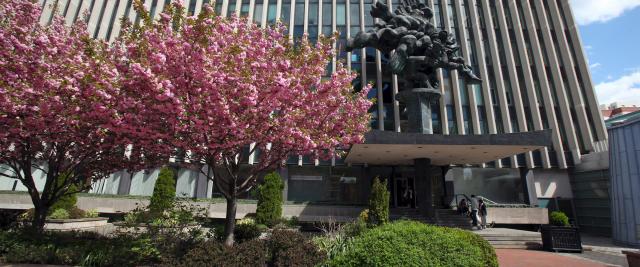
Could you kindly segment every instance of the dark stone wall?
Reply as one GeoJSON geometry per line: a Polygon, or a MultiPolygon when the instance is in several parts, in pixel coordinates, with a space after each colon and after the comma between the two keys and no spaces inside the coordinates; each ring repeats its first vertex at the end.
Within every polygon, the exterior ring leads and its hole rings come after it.
{"type": "Polygon", "coordinates": [[[610,179],[608,170],[599,170],[595,171],[581,172],[570,171],[570,180],[574,198],[574,202],[577,219],[581,232],[605,236],[611,236],[611,214],[610,191],[610,179]]]}

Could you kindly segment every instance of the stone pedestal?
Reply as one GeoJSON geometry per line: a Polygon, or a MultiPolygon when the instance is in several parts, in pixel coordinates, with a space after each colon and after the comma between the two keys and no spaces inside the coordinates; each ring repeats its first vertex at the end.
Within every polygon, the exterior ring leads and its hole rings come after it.
{"type": "Polygon", "coordinates": [[[421,158],[417,159],[414,159],[415,181],[416,187],[416,203],[421,214],[426,216],[430,218],[434,217],[435,213],[433,206],[432,191],[433,191],[431,177],[431,160],[427,158],[421,158]]]}
{"type": "Polygon", "coordinates": [[[409,128],[407,132],[421,133],[426,134],[433,134],[432,117],[431,104],[437,101],[441,95],[440,91],[432,88],[415,88],[408,90],[403,90],[396,95],[397,100],[405,104],[408,117],[409,128]]]}

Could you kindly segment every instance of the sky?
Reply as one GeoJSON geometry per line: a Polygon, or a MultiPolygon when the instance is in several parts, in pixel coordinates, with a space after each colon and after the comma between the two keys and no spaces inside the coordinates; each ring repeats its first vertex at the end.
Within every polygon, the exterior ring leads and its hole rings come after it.
{"type": "Polygon", "coordinates": [[[600,104],[609,104],[616,102],[621,105],[635,105],[640,106],[640,0],[570,0],[581,36],[583,47],[587,55],[596,92],[600,104]]]}

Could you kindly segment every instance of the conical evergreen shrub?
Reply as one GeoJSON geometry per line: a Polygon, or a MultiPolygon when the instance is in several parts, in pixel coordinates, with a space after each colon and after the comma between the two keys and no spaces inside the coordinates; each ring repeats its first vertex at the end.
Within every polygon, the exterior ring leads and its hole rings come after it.
{"type": "Polygon", "coordinates": [[[155,184],[153,194],[150,200],[149,209],[152,217],[156,217],[160,215],[165,211],[172,208],[174,204],[176,191],[175,193],[176,183],[174,177],[174,173],[171,169],[167,167],[163,167],[160,172],[155,184]]]}
{"type": "Polygon", "coordinates": [[[373,183],[369,200],[368,224],[373,226],[378,225],[386,224],[389,220],[389,207],[390,193],[387,189],[387,180],[382,180],[378,177],[376,177],[373,183]]]}
{"type": "Polygon", "coordinates": [[[256,213],[256,222],[260,224],[271,225],[276,224],[280,219],[282,215],[282,208],[283,200],[282,191],[285,187],[279,173],[273,172],[267,175],[264,179],[264,183],[258,187],[257,198],[258,196],[258,201],[256,213]]]}

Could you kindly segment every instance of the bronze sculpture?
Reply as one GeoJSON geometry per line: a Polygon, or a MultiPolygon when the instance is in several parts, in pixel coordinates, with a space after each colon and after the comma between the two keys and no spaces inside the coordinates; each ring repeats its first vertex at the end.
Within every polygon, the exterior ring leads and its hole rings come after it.
{"type": "Polygon", "coordinates": [[[370,12],[372,17],[380,19],[375,25],[374,29],[364,32],[359,32],[355,37],[348,40],[346,50],[351,51],[356,48],[373,47],[390,56],[389,65],[392,73],[399,75],[405,82],[406,88],[397,94],[397,100],[406,104],[409,121],[409,132],[432,134],[433,130],[431,124],[431,103],[437,100],[441,94],[438,89],[439,83],[436,73],[436,69],[458,70],[468,83],[478,83],[482,80],[474,74],[470,66],[466,64],[464,59],[455,55],[459,48],[453,35],[445,31],[440,31],[429,21],[433,16],[433,11],[423,3],[419,3],[414,0],[405,0],[393,13],[387,5],[380,2],[374,3],[370,12]]]}

